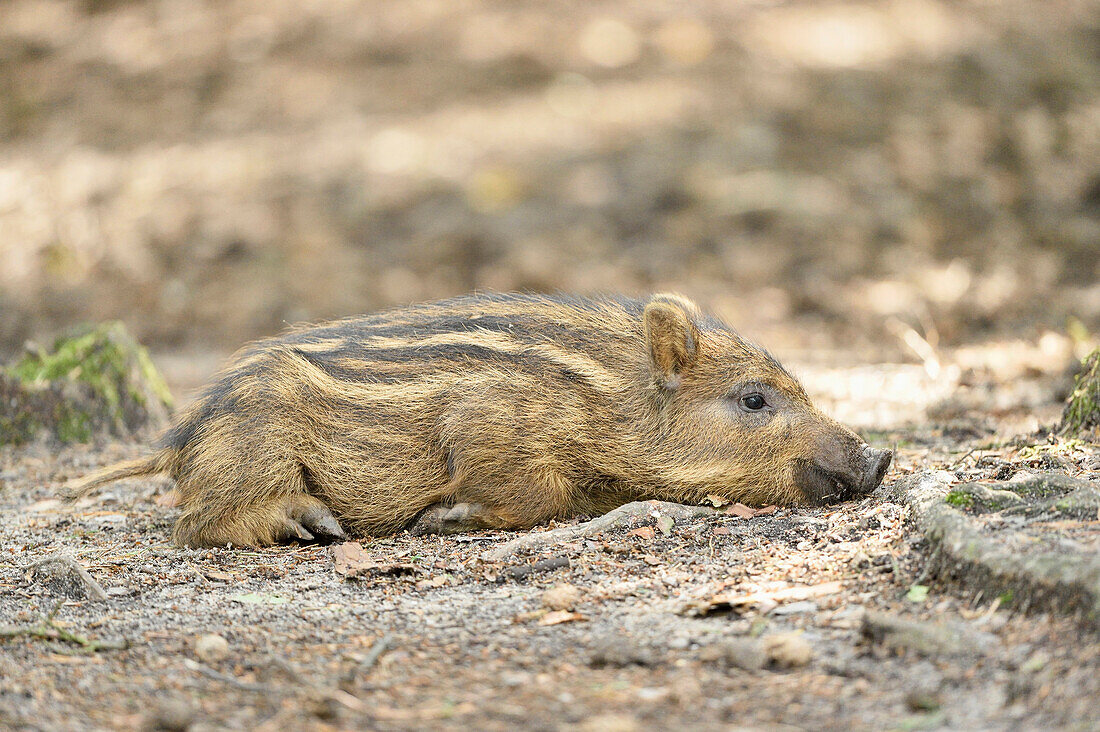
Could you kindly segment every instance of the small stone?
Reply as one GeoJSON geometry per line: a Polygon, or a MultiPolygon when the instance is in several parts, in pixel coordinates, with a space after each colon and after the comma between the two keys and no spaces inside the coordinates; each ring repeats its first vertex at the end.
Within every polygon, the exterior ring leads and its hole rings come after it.
{"type": "Polygon", "coordinates": [[[655,664],[655,660],[649,650],[639,645],[633,639],[626,635],[616,633],[597,640],[594,644],[589,659],[589,664],[594,667],[624,667],[632,665],[651,666],[655,664]]]}
{"type": "Polygon", "coordinates": [[[678,635],[671,638],[668,642],[668,647],[673,650],[683,650],[688,648],[691,643],[691,638],[684,635],[678,635]]]}
{"type": "Polygon", "coordinates": [[[521,671],[508,671],[501,675],[500,681],[503,686],[511,688],[522,687],[528,686],[532,680],[532,676],[530,673],[521,671]]]}
{"type": "Polygon", "coordinates": [[[763,643],[759,640],[747,638],[735,638],[719,642],[703,649],[700,656],[703,661],[723,663],[728,666],[750,671],[762,669],[768,660],[763,643]]]}
{"type": "Polygon", "coordinates": [[[930,712],[938,710],[942,705],[942,700],[937,692],[933,690],[921,689],[913,689],[908,692],[905,698],[906,705],[911,711],[920,712],[930,712]]]}
{"type": "Polygon", "coordinates": [[[46,588],[53,594],[60,595],[76,600],[104,601],[108,599],[108,594],[102,587],[71,555],[59,555],[36,562],[27,570],[28,579],[32,579],[46,588]]]}
{"type": "Polygon", "coordinates": [[[583,732],[633,732],[639,728],[637,721],[632,717],[620,714],[604,714],[588,718],[578,728],[583,732]]]}
{"type": "Polygon", "coordinates": [[[144,720],[143,728],[147,730],[162,730],[170,732],[183,732],[191,727],[195,716],[195,710],[189,702],[181,699],[166,699],[156,702],[155,708],[147,714],[144,720]]]}
{"type": "Polygon", "coordinates": [[[805,666],[809,663],[812,657],[812,646],[798,633],[785,633],[768,636],[763,639],[764,651],[770,663],[778,668],[793,668],[805,666]]]}
{"type": "Polygon", "coordinates": [[[205,634],[198,637],[194,645],[195,654],[199,659],[205,663],[216,663],[228,657],[229,653],[229,645],[227,640],[222,636],[215,634],[205,634]]]}
{"type": "Polygon", "coordinates": [[[582,595],[581,590],[572,584],[566,583],[561,583],[552,587],[544,592],[541,598],[542,605],[551,610],[571,610],[580,602],[582,595]]]}

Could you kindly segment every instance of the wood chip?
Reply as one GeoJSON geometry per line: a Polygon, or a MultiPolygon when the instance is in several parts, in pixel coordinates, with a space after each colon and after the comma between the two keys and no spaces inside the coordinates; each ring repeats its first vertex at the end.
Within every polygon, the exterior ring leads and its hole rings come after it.
{"type": "Polygon", "coordinates": [[[549,626],[569,622],[581,621],[585,619],[583,615],[579,613],[562,610],[548,612],[538,620],[538,625],[543,626],[549,626]]]}

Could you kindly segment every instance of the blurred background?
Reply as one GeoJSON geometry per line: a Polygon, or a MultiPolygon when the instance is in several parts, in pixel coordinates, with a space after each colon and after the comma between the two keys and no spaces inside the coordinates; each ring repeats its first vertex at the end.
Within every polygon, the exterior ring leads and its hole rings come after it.
{"type": "Polygon", "coordinates": [[[148,345],[178,391],[193,387],[242,341],[275,333],[289,322],[330,318],[480,289],[635,293],[675,289],[698,300],[796,366],[812,390],[856,424],[889,424],[918,416],[888,411],[890,399],[947,417],[980,398],[1005,411],[1053,404],[1073,362],[1100,329],[1100,3],[1093,1],[1002,2],[953,0],[665,2],[246,0],[5,0],[0,3],[0,357],[79,322],[120,318],[148,345]]]}

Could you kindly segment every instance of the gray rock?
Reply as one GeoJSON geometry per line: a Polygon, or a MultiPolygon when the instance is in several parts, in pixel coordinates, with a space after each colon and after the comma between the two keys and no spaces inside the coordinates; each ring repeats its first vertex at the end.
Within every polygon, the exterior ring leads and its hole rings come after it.
{"type": "Polygon", "coordinates": [[[70,555],[58,555],[35,562],[27,570],[28,579],[46,588],[53,594],[75,600],[106,601],[109,595],[98,582],[70,555]]]}
{"type": "Polygon", "coordinates": [[[157,702],[154,708],[145,715],[142,727],[146,730],[157,730],[169,732],[184,732],[192,727],[196,712],[194,708],[189,702],[182,699],[166,699],[157,702]]]}
{"type": "Polygon", "coordinates": [[[589,658],[589,664],[594,667],[623,667],[632,665],[651,666],[655,664],[656,660],[652,652],[627,635],[616,633],[599,638],[593,642],[592,648],[589,658]]]}

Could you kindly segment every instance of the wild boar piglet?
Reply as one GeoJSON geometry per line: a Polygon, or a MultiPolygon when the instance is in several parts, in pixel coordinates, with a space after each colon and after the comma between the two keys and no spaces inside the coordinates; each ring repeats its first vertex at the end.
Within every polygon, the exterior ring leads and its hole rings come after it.
{"type": "Polygon", "coordinates": [[[385,535],[407,528],[419,533],[526,528],[555,518],[602,513],[630,501],[648,498],[699,504],[710,493],[746,503],[817,504],[862,496],[880,484],[892,453],[870,448],[859,436],[815,408],[801,385],[773,357],[682,296],[659,294],[646,299],[520,294],[478,294],[317,325],[296,327],[279,336],[244,346],[166,433],[147,457],[113,466],[69,486],[72,498],[118,478],[164,472],[175,479],[180,511],[172,536],[180,546],[264,545],[291,540],[336,540],[349,536],[385,535]]]}

